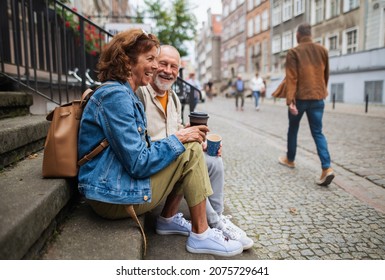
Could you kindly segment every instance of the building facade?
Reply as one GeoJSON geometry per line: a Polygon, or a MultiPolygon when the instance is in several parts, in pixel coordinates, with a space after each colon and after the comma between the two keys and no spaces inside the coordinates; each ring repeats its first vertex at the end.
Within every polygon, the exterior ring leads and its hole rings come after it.
{"type": "Polygon", "coordinates": [[[222,7],[223,11],[222,16],[222,27],[223,27],[221,43],[221,52],[222,56],[221,60],[222,80],[223,84],[229,84],[236,76],[238,74],[244,75],[246,71],[246,0],[222,0],[222,7]]]}
{"type": "Polygon", "coordinates": [[[270,76],[271,62],[271,52],[270,23],[271,25],[270,16],[270,1],[252,0],[247,0],[247,12],[246,19],[247,23],[246,60],[246,71],[250,79],[257,72],[265,79],[270,76]]]}
{"type": "Polygon", "coordinates": [[[210,9],[208,9],[207,14],[207,22],[204,22],[202,27],[197,37],[195,48],[195,52],[197,55],[196,59],[197,63],[197,77],[204,85],[210,81],[214,84],[216,89],[221,80],[221,40],[222,26],[221,15],[217,14],[212,14],[210,9]]]}

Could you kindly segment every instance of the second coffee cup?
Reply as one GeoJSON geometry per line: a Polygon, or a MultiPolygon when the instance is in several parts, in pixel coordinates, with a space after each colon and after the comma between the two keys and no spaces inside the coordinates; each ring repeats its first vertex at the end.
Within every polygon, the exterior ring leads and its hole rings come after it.
{"type": "Polygon", "coordinates": [[[203,125],[207,125],[208,119],[209,117],[207,113],[201,112],[191,112],[189,116],[190,124],[190,126],[203,125]]]}

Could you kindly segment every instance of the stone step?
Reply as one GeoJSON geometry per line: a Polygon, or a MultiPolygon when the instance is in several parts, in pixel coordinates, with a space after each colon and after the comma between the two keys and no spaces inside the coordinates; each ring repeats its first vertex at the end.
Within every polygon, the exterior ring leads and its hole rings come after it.
{"type": "MultiPolygon", "coordinates": [[[[94,213],[88,204],[84,201],[80,201],[68,218],[59,229],[53,240],[49,243],[44,253],[42,254],[41,259],[46,260],[138,260],[142,259],[143,250],[143,240],[139,228],[134,221],[130,218],[118,220],[110,220],[104,219],[94,213]]],[[[144,216],[140,216],[139,219],[144,226],[144,216]]]]}
{"type": "Polygon", "coordinates": [[[0,259],[33,259],[38,258],[41,250],[48,239],[53,233],[57,224],[64,216],[69,207],[71,201],[76,193],[73,181],[61,179],[43,179],[41,174],[43,153],[41,151],[33,156],[19,162],[11,167],[6,168],[0,172],[0,259]]]}
{"type": "Polygon", "coordinates": [[[44,143],[50,123],[45,118],[45,116],[39,115],[37,116],[29,115],[27,116],[23,116],[11,118],[8,118],[0,120],[0,170],[5,167],[15,163],[24,158],[40,150],[44,147],[44,143]]]}
{"type": "Polygon", "coordinates": [[[20,116],[28,115],[30,113],[29,108],[33,103],[33,98],[31,94],[20,92],[7,91],[1,92],[0,90],[0,119],[9,118],[20,116]]]}

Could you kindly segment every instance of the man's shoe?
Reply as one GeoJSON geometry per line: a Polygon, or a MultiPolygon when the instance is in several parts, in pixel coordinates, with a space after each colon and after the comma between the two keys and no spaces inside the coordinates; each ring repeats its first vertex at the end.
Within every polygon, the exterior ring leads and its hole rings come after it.
{"type": "Polygon", "coordinates": [[[328,169],[323,169],[322,172],[320,179],[317,182],[318,185],[323,186],[327,186],[331,183],[335,176],[334,172],[332,168],[326,168],[328,169]]]}
{"type": "Polygon", "coordinates": [[[294,161],[290,161],[286,158],[288,157],[279,157],[278,161],[279,161],[280,164],[286,166],[290,168],[295,168],[295,164],[294,161]]]}
{"type": "Polygon", "coordinates": [[[243,247],[241,243],[237,241],[229,239],[223,235],[222,231],[215,228],[208,228],[207,237],[204,239],[199,239],[192,235],[192,234],[188,237],[187,241],[186,246],[187,251],[191,253],[196,253],[211,254],[225,257],[229,257],[234,256],[239,254],[243,252],[243,247]]]}
{"type": "Polygon", "coordinates": [[[183,214],[181,213],[177,213],[177,214],[173,216],[171,221],[167,221],[162,217],[158,217],[156,226],[156,230],[157,234],[163,235],[167,235],[176,234],[187,236],[190,234],[192,226],[191,227],[191,222],[183,218],[183,214]]]}
{"type": "Polygon", "coordinates": [[[221,229],[223,233],[223,235],[229,238],[229,239],[239,241],[242,245],[244,250],[250,249],[253,245],[254,243],[252,239],[248,237],[246,233],[241,229],[230,221],[231,216],[227,216],[221,215],[221,220],[225,226],[221,229]]]}

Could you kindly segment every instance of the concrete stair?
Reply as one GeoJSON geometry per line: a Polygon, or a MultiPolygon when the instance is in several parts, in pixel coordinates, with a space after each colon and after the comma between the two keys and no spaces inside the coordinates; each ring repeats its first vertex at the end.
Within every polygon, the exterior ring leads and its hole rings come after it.
{"type": "MultiPolygon", "coordinates": [[[[143,252],[143,241],[139,229],[133,220],[129,219],[114,221],[105,220],[94,214],[77,191],[77,183],[75,179],[70,180],[62,179],[43,179],[41,173],[44,142],[49,126],[49,122],[45,120],[45,116],[31,116],[26,109],[32,104],[30,94],[15,92],[0,92],[0,230],[0,259],[16,260],[21,259],[51,259],[55,260],[66,259],[141,259],[143,252]]],[[[139,217],[140,221],[144,224],[144,217],[139,217]]]]}

